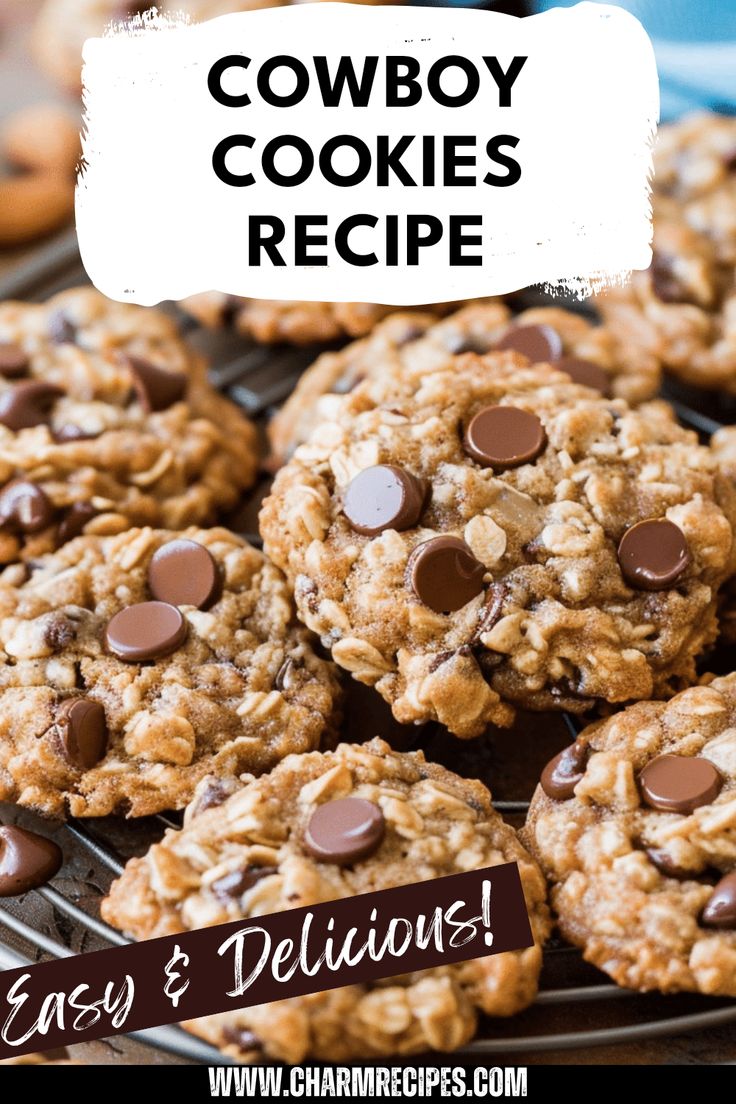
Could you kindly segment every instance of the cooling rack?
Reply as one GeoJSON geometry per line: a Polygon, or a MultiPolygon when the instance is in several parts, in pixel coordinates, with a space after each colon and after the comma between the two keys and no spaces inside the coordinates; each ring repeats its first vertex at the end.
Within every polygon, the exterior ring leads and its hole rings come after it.
{"type": "MultiPolygon", "coordinates": [[[[538,1053],[637,1042],[736,1023],[736,1002],[683,995],[675,997],[636,994],[609,983],[605,976],[583,962],[578,950],[554,939],[546,948],[540,995],[532,1008],[509,1021],[482,1021],[477,1039],[452,1056],[482,1061],[485,1057],[538,1053]]],[[[99,920],[99,901],[130,855],[140,854],[168,828],[181,823],[175,814],[122,823],[111,818],[50,825],[24,811],[0,804],[0,821],[16,821],[52,834],[65,852],[65,865],[51,884],[0,905],[0,968],[7,969],[127,943],[126,938],[99,920]]],[[[211,358],[211,381],[263,425],[274,408],[289,395],[300,374],[320,350],[260,346],[231,333],[209,333],[171,307],[189,341],[211,358]]],[[[464,773],[492,782],[498,811],[514,823],[523,821],[533,783],[546,759],[576,735],[580,722],[571,716],[530,718],[519,730],[532,732],[526,749],[515,746],[517,758],[526,762],[526,779],[507,779],[502,757],[493,763],[493,741],[486,741],[482,751],[444,737],[426,753],[464,773]]],[[[0,284],[0,297],[39,301],[67,287],[88,282],[78,253],[75,234],[71,233],[38,253],[33,259],[0,284]]],[[[221,1064],[227,1060],[218,1051],[176,1026],[161,1027],[111,1041],[126,1061],[181,1061],[221,1064]]],[[[674,404],[680,420],[706,437],[727,421],[736,421],[736,408],[696,396],[686,388],[668,383],[663,394],[674,404]]],[[[258,505],[268,486],[266,477],[230,524],[257,544],[256,521],[258,505]]]]}

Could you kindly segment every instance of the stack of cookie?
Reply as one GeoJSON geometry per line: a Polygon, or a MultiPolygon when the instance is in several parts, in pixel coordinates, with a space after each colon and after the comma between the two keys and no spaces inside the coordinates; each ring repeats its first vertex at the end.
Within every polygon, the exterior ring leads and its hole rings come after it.
{"type": "MultiPolygon", "coordinates": [[[[275,481],[259,516],[264,553],[219,526],[256,477],[254,428],[208,385],[203,366],[160,313],[110,303],[88,290],[66,293],[42,307],[10,304],[0,309],[0,520],[0,798],[55,816],[138,816],[184,808],[184,824],[129,864],[101,907],[104,919],[136,938],[148,938],[513,861],[518,863],[536,944],[524,950],[215,1016],[185,1025],[237,1060],[337,1060],[451,1050],[469,1041],[483,1016],[510,1016],[534,1001],[552,904],[562,934],[623,986],[736,996],[736,675],[714,680],[702,672],[723,620],[723,596],[736,573],[736,490],[722,439],[711,449],[678,423],[670,406],[656,397],[662,372],[676,363],[649,331],[654,283],[657,263],[598,325],[560,308],[534,309],[515,316],[499,301],[475,301],[450,311],[363,312],[371,327],[357,342],[318,358],[269,427],[275,481]],[[459,747],[490,740],[511,761],[520,751],[503,732],[530,712],[597,719],[546,766],[520,837],[494,810],[486,786],[434,762],[442,741],[456,741],[448,758],[460,765],[459,747]],[[385,702],[392,720],[366,732],[343,720],[342,692],[359,683],[366,715],[385,702]]],[[[661,142],[666,165],[655,218],[680,221],[712,246],[726,272],[728,233],[695,224],[725,207],[726,179],[701,204],[686,191],[689,122],[661,142]]],[[[717,147],[707,126],[702,150],[717,147]]]]}

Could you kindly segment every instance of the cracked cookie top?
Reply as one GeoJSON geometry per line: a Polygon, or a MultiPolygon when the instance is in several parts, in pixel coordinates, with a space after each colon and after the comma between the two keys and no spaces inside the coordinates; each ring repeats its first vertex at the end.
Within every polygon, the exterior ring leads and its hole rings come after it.
{"type": "Polygon", "coordinates": [[[323,423],[278,474],[260,517],[266,548],[293,583],[300,616],[332,650],[333,658],[361,681],[376,686],[402,723],[438,720],[459,736],[479,735],[487,723],[508,724],[516,706],[584,711],[601,702],[620,702],[665,694],[695,679],[694,658],[716,634],[716,593],[733,568],[734,488],[693,434],[680,428],[663,402],[632,411],[622,400],[608,400],[545,364],[532,365],[511,352],[459,358],[451,370],[429,373],[416,388],[403,387],[399,378],[367,380],[342,399],[332,422],[323,423]]]}
{"type": "Polygon", "coordinates": [[[151,524],[174,528],[212,521],[236,504],[257,473],[257,441],[253,424],[208,384],[204,364],[181,339],[172,320],[159,311],[111,302],[90,287],[63,292],[41,305],[12,302],[0,303],[0,563],[33,558],[84,532],[101,536],[121,531],[133,524],[151,524]]]}
{"type": "Polygon", "coordinates": [[[177,533],[143,528],[111,537],[81,536],[27,567],[13,564],[0,575],[0,797],[51,815],[98,816],[121,812],[135,817],[185,806],[203,775],[230,776],[267,769],[290,752],[312,750],[330,727],[339,690],[331,665],[315,656],[308,631],[295,624],[293,605],[283,575],[260,553],[225,529],[190,529],[177,533]]]}
{"type": "Polygon", "coordinates": [[[612,328],[594,325],[582,316],[556,307],[532,308],[512,317],[508,308],[499,301],[490,300],[465,307],[439,321],[426,311],[396,312],[377,325],[367,337],[336,352],[325,352],[301,377],[294,391],[269,424],[269,435],[275,460],[284,462],[320,422],[330,420],[335,403],[364,379],[398,374],[408,381],[418,381],[429,371],[451,367],[455,357],[465,352],[486,353],[497,347],[516,350],[532,361],[553,361],[575,381],[636,404],[653,396],[659,386],[660,373],[657,359],[640,348],[632,351],[618,340],[612,328]]]}
{"type": "Polygon", "coordinates": [[[584,949],[584,956],[622,985],[643,990],[688,990],[729,997],[736,995],[736,841],[736,675],[683,691],[668,702],[642,702],[586,729],[576,741],[545,768],[522,835],[552,883],[551,898],[563,935],[584,949]]]}
{"type": "Polygon", "coordinates": [[[423,753],[395,753],[380,738],[361,746],[342,744],[333,752],[288,757],[268,775],[222,786],[218,779],[202,781],[180,831],[171,831],[142,858],[131,860],[101,906],[106,921],[138,938],[148,938],[324,902],[508,862],[517,861],[536,946],[366,984],[356,985],[190,1021],[186,1026],[240,1061],[266,1058],[297,1062],[310,1058],[338,1061],[427,1050],[449,1051],[467,1042],[474,1032],[479,1012],[506,1016],[525,1008],[536,996],[542,943],[549,932],[544,880],[513,832],[493,810],[486,787],[425,761],[423,753]],[[360,855],[352,841],[349,855],[331,814],[339,801],[359,810],[365,824],[360,855]]]}

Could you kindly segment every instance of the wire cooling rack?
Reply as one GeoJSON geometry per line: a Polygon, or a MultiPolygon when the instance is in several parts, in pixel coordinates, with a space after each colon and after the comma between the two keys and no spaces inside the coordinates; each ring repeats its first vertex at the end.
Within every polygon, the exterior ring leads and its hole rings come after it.
{"type": "MultiPolygon", "coordinates": [[[[523,1054],[635,1042],[736,1023],[736,1002],[684,995],[673,997],[637,994],[608,983],[602,974],[583,962],[578,950],[554,939],[546,948],[540,995],[532,1008],[508,1021],[482,1021],[477,1038],[458,1053],[481,1061],[485,1056],[523,1054]]],[[[0,968],[8,969],[127,943],[126,938],[99,920],[99,902],[129,856],[141,853],[169,827],[179,827],[177,814],[124,823],[110,818],[52,825],[13,807],[0,805],[0,818],[52,833],[65,852],[65,864],[53,883],[17,899],[5,900],[0,907],[0,968]]],[[[178,319],[190,342],[210,357],[212,382],[261,423],[289,395],[301,373],[319,350],[259,346],[231,333],[208,333],[177,312],[178,319]]],[[[87,282],[73,233],[43,250],[11,277],[0,283],[0,299],[42,300],[67,287],[87,282]]],[[[178,1027],[170,1026],[139,1032],[110,1043],[121,1050],[122,1060],[221,1063],[227,1060],[218,1051],[178,1027]]],[[[681,421],[707,437],[726,421],[736,421],[736,411],[699,396],[696,406],[688,389],[667,384],[666,396],[675,406],[681,421]]],[[[529,746],[540,762],[529,762],[524,792],[529,793],[544,761],[577,734],[578,721],[565,715],[543,720],[544,739],[535,732],[529,746]]],[[[449,766],[492,782],[494,791],[504,795],[503,770],[473,757],[477,752],[450,741],[449,766]]],[[[256,509],[267,487],[266,477],[231,524],[257,544],[256,509]]],[[[512,822],[521,822],[528,807],[528,800],[496,800],[495,807],[512,822]]]]}

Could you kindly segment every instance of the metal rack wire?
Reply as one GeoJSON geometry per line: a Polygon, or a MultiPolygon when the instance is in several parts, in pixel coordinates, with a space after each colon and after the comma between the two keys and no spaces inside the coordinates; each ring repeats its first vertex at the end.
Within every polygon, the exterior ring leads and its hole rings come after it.
{"type": "MultiPolygon", "coordinates": [[[[644,1040],[736,1023],[736,1003],[699,997],[645,997],[600,980],[604,976],[583,965],[578,950],[554,941],[545,950],[545,978],[533,1009],[509,1023],[482,1024],[479,1036],[459,1053],[479,1059],[487,1056],[582,1048],[644,1040]],[[615,1017],[614,1025],[591,1026],[589,1020],[593,1005],[615,1017]]],[[[107,822],[71,822],[58,828],[57,838],[74,859],[51,884],[0,907],[0,968],[7,969],[129,942],[121,934],[99,920],[97,906],[111,879],[122,871],[130,826],[115,829],[107,822]]],[[[288,396],[300,374],[315,356],[315,350],[265,348],[228,334],[207,334],[190,319],[178,318],[189,339],[212,358],[212,382],[256,418],[262,418],[288,396]]],[[[0,298],[44,299],[63,288],[87,282],[73,233],[46,249],[0,287],[0,298]]],[[[137,1043],[182,1060],[220,1065],[226,1060],[218,1051],[174,1025],[132,1034],[137,1043]]],[[[722,425],[709,411],[696,409],[676,389],[668,395],[682,421],[706,437],[722,425]]],[[[146,842],[137,841],[138,851],[178,822],[162,815],[145,823],[146,842]]],[[[512,818],[525,815],[528,801],[502,800],[494,803],[499,812],[512,818]]],[[[239,528],[255,541],[255,514],[244,512],[239,528]]],[[[570,737],[578,732],[576,720],[564,715],[570,737]]],[[[34,819],[23,812],[20,819],[29,824],[34,819]]],[[[7,813],[14,818],[18,812],[7,807],[7,813]]]]}

